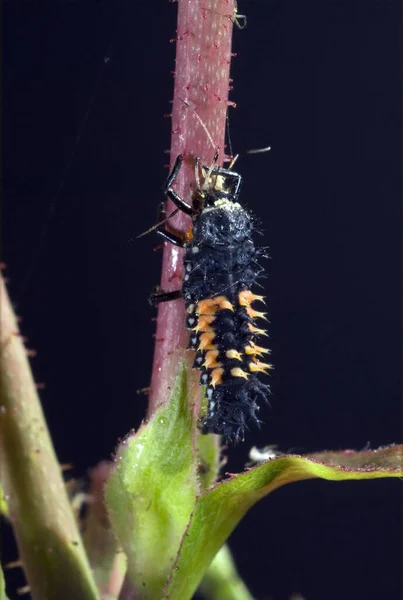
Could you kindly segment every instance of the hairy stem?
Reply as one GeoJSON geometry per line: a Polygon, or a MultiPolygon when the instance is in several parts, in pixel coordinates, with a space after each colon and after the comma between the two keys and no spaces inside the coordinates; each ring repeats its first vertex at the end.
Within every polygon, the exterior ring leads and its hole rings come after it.
{"type": "MultiPolygon", "coordinates": [[[[195,186],[194,157],[200,157],[204,164],[211,164],[215,149],[193,111],[196,111],[205,124],[220,154],[219,163],[223,162],[226,115],[228,104],[229,74],[231,55],[233,0],[178,0],[178,22],[174,96],[172,110],[172,132],[170,162],[171,168],[177,156],[182,153],[185,160],[175,186],[176,192],[189,202],[195,186]],[[182,101],[189,102],[190,109],[182,101]]],[[[158,311],[156,342],[149,405],[149,415],[155,412],[157,406],[167,401],[177,367],[173,358],[177,349],[186,347],[188,338],[185,328],[185,313],[183,299],[160,304],[158,311]]],[[[167,291],[180,289],[183,275],[183,250],[164,242],[161,288],[167,291]]],[[[191,226],[190,218],[180,212],[169,221],[169,226],[185,233],[191,226]]],[[[195,411],[199,409],[199,398],[195,398],[195,411]]],[[[170,201],[168,208],[168,214],[175,208],[170,201]]]]}
{"type": "Polygon", "coordinates": [[[3,485],[10,518],[16,536],[20,554],[34,599],[43,600],[63,599],[92,600],[97,597],[97,592],[74,517],[70,506],[61,472],[49,434],[25,350],[3,281],[0,277],[1,341],[0,368],[0,479],[3,485]]]}
{"type": "Polygon", "coordinates": [[[210,565],[203,579],[200,589],[201,594],[208,600],[253,600],[252,596],[244,583],[238,573],[228,546],[224,545],[217,554],[210,565]]]}

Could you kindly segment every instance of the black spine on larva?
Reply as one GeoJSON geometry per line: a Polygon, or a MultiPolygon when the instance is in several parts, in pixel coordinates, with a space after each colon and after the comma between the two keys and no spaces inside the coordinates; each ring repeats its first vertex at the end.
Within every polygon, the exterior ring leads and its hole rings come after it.
{"type": "Polygon", "coordinates": [[[254,370],[258,359],[245,351],[254,344],[258,335],[254,318],[249,313],[248,306],[241,305],[242,294],[249,292],[263,271],[258,262],[258,258],[265,255],[263,249],[256,249],[252,239],[253,223],[250,214],[238,204],[230,200],[220,200],[212,206],[203,209],[194,222],[192,241],[188,245],[184,259],[185,271],[183,290],[188,313],[187,325],[190,330],[190,348],[196,350],[195,367],[201,370],[201,383],[207,386],[208,412],[201,425],[202,433],[223,434],[228,440],[237,441],[243,438],[245,429],[251,423],[260,424],[256,415],[259,400],[267,401],[270,387],[259,382],[254,370]],[[204,363],[214,354],[215,360],[211,366],[204,363]],[[211,306],[205,313],[202,306],[211,306]],[[206,340],[206,335],[210,337],[210,346],[206,340]],[[233,374],[243,372],[245,377],[233,374]],[[218,304],[213,305],[216,297],[218,304]]]}

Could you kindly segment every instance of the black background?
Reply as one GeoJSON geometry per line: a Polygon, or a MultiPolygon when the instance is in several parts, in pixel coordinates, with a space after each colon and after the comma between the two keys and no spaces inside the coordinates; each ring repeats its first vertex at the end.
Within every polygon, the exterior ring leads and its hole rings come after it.
{"type": "MultiPolygon", "coordinates": [[[[400,3],[396,0],[252,1],[240,3],[239,12],[248,14],[248,29],[234,30],[233,99],[239,105],[229,113],[234,151],[271,145],[272,153],[241,158],[237,168],[244,174],[243,201],[261,218],[271,255],[266,286],[271,318],[271,343],[274,365],[272,407],[263,409],[264,428],[249,435],[246,443],[230,451],[229,471],[242,468],[251,445],[279,444],[280,450],[302,452],[330,449],[374,447],[402,440],[400,391],[401,289],[401,150],[400,3]]],[[[130,240],[155,222],[170,140],[170,123],[162,115],[169,112],[173,90],[174,46],[176,6],[167,2],[73,1],[4,3],[3,125],[3,260],[7,265],[10,292],[23,321],[22,330],[39,354],[32,362],[36,380],[47,384],[41,395],[60,461],[74,463],[77,476],[113,451],[118,438],[140,423],[147,399],[135,391],[149,383],[153,348],[154,312],[147,304],[148,293],[159,280],[160,259],[154,236],[130,240]]],[[[261,502],[247,516],[230,539],[240,571],[257,599],[285,600],[293,592],[301,592],[307,600],[401,599],[401,480],[382,481],[339,483],[312,481],[286,486],[261,502]]],[[[12,599],[15,575],[9,580],[12,599]]]]}

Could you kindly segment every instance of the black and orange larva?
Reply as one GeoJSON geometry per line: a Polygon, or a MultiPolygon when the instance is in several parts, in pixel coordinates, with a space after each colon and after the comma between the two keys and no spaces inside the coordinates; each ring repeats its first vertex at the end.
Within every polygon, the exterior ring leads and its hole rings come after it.
{"type": "Polygon", "coordinates": [[[258,327],[254,321],[258,318],[265,318],[265,313],[251,308],[254,302],[264,302],[263,296],[253,294],[251,289],[263,271],[257,260],[265,255],[265,250],[256,248],[252,239],[254,224],[250,213],[238,203],[238,199],[242,180],[239,174],[229,169],[218,168],[202,166],[196,158],[196,177],[197,187],[192,199],[194,204],[188,204],[172,190],[183,160],[179,155],[165,185],[164,192],[180,210],[191,216],[193,225],[190,234],[185,237],[160,225],[156,231],[170,242],[185,249],[184,261],[185,273],[182,289],[172,292],[152,294],[152,302],[157,303],[183,297],[186,303],[187,317],[187,326],[190,331],[189,347],[196,351],[194,367],[201,370],[200,383],[205,386],[208,403],[208,413],[199,425],[203,433],[223,434],[228,440],[239,441],[250,423],[259,423],[256,413],[258,409],[258,399],[267,400],[269,386],[261,383],[257,377],[258,373],[266,373],[272,366],[259,359],[270,352],[256,343],[259,336],[267,335],[265,330],[258,327]],[[200,174],[204,180],[200,184],[200,174]]]}

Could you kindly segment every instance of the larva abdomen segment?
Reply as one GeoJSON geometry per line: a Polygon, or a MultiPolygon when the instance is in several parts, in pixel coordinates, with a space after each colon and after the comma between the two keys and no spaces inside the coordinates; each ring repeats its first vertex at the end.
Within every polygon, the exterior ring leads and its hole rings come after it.
{"type": "Polygon", "coordinates": [[[220,433],[233,440],[243,436],[243,432],[249,421],[259,422],[256,415],[258,408],[257,397],[266,399],[269,389],[257,380],[256,374],[261,373],[267,374],[272,366],[259,359],[270,352],[256,343],[258,336],[266,334],[265,330],[256,326],[255,318],[265,318],[265,314],[255,310],[251,305],[256,301],[264,302],[263,296],[258,296],[246,289],[241,289],[230,298],[224,295],[215,296],[188,304],[188,312],[187,325],[190,330],[190,347],[196,351],[194,367],[201,370],[200,383],[207,386],[207,396],[209,404],[209,410],[201,429],[206,433],[220,433]]]}

